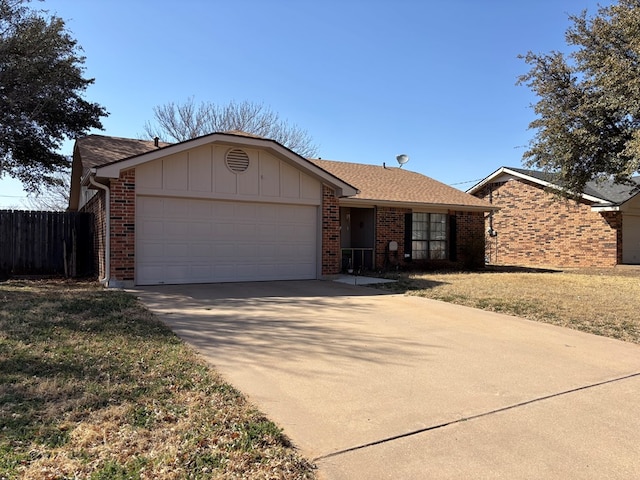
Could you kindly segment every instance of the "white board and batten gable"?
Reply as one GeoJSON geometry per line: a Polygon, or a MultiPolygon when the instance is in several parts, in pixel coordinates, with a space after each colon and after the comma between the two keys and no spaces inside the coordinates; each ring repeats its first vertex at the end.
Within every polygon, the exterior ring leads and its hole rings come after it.
{"type": "Polygon", "coordinates": [[[136,167],[136,195],[157,195],[178,197],[244,201],[262,201],[280,203],[294,203],[310,205],[320,205],[322,200],[322,186],[321,182],[272,154],[263,150],[215,144],[197,147],[142,164],[136,167]]]}

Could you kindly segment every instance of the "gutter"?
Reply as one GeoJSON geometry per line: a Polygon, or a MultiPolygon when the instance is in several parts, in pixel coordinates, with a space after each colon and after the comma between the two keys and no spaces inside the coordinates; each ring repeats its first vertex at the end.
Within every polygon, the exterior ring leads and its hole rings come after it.
{"type": "Polygon", "coordinates": [[[486,212],[496,211],[502,208],[494,205],[480,206],[474,205],[452,204],[427,203],[404,201],[365,199],[347,197],[345,198],[340,198],[340,206],[351,207],[361,207],[370,208],[374,206],[425,209],[425,208],[450,211],[486,212]]]}
{"type": "Polygon", "coordinates": [[[108,287],[110,279],[110,191],[108,186],[98,183],[95,179],[96,169],[92,169],[90,174],[88,177],[90,184],[105,191],[105,250],[104,259],[105,273],[103,278],[99,279],[99,281],[103,286],[108,287]]]}
{"type": "Polygon", "coordinates": [[[595,205],[591,207],[591,211],[596,212],[616,212],[620,211],[620,206],[616,205],[603,205],[601,206],[595,205]]]}

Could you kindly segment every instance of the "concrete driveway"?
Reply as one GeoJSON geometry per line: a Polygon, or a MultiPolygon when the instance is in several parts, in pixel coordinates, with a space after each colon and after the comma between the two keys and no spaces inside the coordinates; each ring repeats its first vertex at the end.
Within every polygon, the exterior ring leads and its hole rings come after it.
{"type": "Polygon", "coordinates": [[[371,288],[317,281],[143,287],[135,290],[140,299],[186,341],[204,355],[216,369],[283,429],[305,456],[318,464],[320,479],[499,478],[640,478],[640,346],[512,317],[415,297],[382,294],[371,288]]]}

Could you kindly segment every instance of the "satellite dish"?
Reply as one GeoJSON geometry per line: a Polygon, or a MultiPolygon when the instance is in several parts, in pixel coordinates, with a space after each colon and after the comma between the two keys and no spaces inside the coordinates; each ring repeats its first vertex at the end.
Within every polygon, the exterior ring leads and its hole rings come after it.
{"type": "Polygon", "coordinates": [[[409,161],[409,156],[405,154],[399,154],[401,155],[397,155],[396,158],[397,161],[400,166],[399,168],[400,168],[409,161]]]}

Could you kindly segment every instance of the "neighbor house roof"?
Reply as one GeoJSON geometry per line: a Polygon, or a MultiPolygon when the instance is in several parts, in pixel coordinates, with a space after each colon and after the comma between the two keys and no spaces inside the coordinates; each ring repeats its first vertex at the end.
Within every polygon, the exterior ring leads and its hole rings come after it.
{"type": "Polygon", "coordinates": [[[344,201],[353,203],[400,204],[425,205],[452,208],[462,207],[466,209],[488,211],[493,208],[489,203],[424,175],[401,168],[316,159],[310,160],[320,167],[359,189],[358,194],[344,201]]]}
{"type": "MultiPolygon", "coordinates": [[[[601,206],[618,206],[640,193],[640,176],[636,176],[631,179],[635,183],[631,185],[619,184],[612,181],[591,181],[586,184],[582,195],[582,199],[592,202],[601,206]]],[[[497,181],[501,178],[512,176],[537,183],[545,187],[558,189],[562,189],[558,184],[556,175],[552,173],[511,167],[502,167],[490,175],[477,184],[470,188],[467,192],[472,194],[477,192],[483,188],[487,184],[497,181]]]]}

